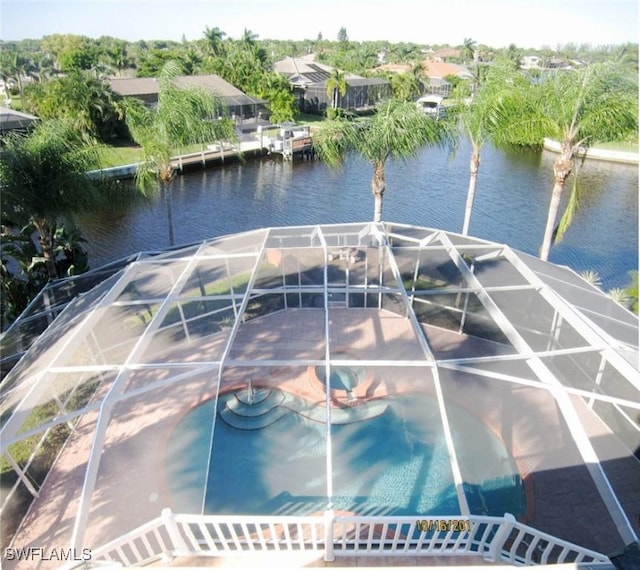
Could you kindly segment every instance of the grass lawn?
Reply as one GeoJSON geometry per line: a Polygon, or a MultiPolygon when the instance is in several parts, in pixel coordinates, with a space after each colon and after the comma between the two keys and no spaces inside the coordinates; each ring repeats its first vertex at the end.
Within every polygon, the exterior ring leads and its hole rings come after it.
{"type": "MultiPolygon", "coordinates": [[[[125,145],[118,145],[114,146],[106,145],[99,149],[101,163],[103,168],[133,164],[139,162],[143,151],[138,147],[134,145],[127,146],[125,145]]],[[[175,151],[173,155],[194,153],[202,151],[202,145],[197,144],[185,147],[175,151]]]]}
{"type": "Polygon", "coordinates": [[[630,152],[637,153],[639,150],[639,145],[637,142],[633,143],[627,142],[611,142],[607,143],[594,143],[593,148],[609,150],[615,151],[630,152]]]}
{"type": "MultiPolygon", "coordinates": [[[[137,163],[141,160],[142,150],[136,146],[123,146],[119,145],[115,146],[105,145],[99,151],[102,168],[106,168],[131,164],[137,163]]],[[[191,145],[174,151],[171,156],[176,156],[180,154],[188,154],[202,151],[202,145],[191,145]]]]}
{"type": "Polygon", "coordinates": [[[324,122],[327,118],[323,115],[314,114],[306,113],[299,113],[295,121],[297,125],[309,125],[324,122]]]}
{"type": "Polygon", "coordinates": [[[141,150],[140,148],[133,146],[104,146],[99,149],[100,159],[103,168],[126,165],[135,163],[140,160],[141,150]]]}

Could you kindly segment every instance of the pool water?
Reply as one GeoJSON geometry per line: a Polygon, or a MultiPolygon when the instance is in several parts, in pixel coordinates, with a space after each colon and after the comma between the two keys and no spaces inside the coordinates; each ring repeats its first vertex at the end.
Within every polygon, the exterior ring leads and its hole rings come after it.
{"type": "MultiPolygon", "coordinates": [[[[166,456],[166,473],[175,511],[212,514],[301,515],[324,510],[327,504],[325,425],[291,412],[265,428],[254,430],[236,429],[217,419],[212,447],[211,438],[214,402],[210,401],[196,408],[183,419],[171,435],[166,456]]],[[[371,420],[332,426],[334,508],[364,515],[455,515],[460,513],[437,404],[428,396],[405,396],[389,398],[388,410],[371,420]]],[[[518,515],[524,509],[524,493],[514,464],[500,440],[491,433],[484,424],[457,407],[449,406],[448,412],[468,503],[473,514],[503,515],[506,511],[518,515]]]]}

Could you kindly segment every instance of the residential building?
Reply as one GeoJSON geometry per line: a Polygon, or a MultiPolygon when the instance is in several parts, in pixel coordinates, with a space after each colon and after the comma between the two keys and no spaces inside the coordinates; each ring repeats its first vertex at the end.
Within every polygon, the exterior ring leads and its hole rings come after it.
{"type": "MultiPolygon", "coordinates": [[[[260,117],[267,118],[269,112],[266,101],[251,97],[238,89],[217,75],[203,75],[181,76],[174,78],[174,83],[179,87],[183,88],[198,87],[210,92],[220,100],[224,107],[224,114],[235,118],[239,121],[260,117]]],[[[111,78],[108,82],[113,92],[123,97],[134,97],[143,101],[146,105],[153,106],[157,104],[160,84],[158,78],[111,78]]]]}
{"type": "MultiPolygon", "coordinates": [[[[445,97],[450,96],[452,87],[450,82],[446,80],[446,76],[453,76],[468,80],[473,77],[470,71],[465,66],[443,62],[430,59],[426,59],[422,63],[424,82],[425,87],[424,93],[430,95],[439,95],[445,97]]],[[[376,71],[396,73],[407,73],[411,72],[412,64],[391,63],[377,67],[376,71]]]]}
{"type": "MultiPolygon", "coordinates": [[[[327,93],[327,82],[333,71],[333,67],[313,61],[313,55],[300,58],[288,57],[274,64],[274,70],[286,77],[293,87],[296,101],[298,108],[304,112],[321,113],[332,106],[332,95],[327,93]]],[[[344,110],[359,113],[367,112],[373,109],[376,103],[390,97],[392,92],[390,82],[380,78],[366,78],[353,74],[345,73],[347,88],[345,95],[338,94],[338,107],[344,110]]]]}

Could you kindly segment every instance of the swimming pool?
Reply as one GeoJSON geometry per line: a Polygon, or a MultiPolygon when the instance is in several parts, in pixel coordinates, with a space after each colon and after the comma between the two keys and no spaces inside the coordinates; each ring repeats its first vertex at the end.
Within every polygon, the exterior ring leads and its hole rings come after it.
{"type": "MultiPolygon", "coordinates": [[[[212,400],[193,409],[179,424],[170,437],[165,462],[167,480],[175,512],[203,512],[208,514],[303,515],[324,510],[327,503],[325,425],[298,412],[290,411],[262,429],[236,429],[221,420],[212,400]],[[215,415],[217,420],[211,447],[212,421],[215,415]]],[[[455,515],[460,513],[437,403],[426,395],[405,394],[386,398],[388,404],[382,413],[364,421],[332,425],[334,509],[365,515],[455,515]]],[[[468,503],[473,514],[503,515],[506,511],[517,515],[525,509],[523,488],[514,463],[501,442],[482,422],[455,406],[448,406],[448,412],[468,503]]]]}

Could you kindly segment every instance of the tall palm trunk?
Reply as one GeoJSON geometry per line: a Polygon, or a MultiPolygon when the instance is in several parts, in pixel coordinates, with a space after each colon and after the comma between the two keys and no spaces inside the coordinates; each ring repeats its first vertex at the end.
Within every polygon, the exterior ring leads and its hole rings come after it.
{"type": "Polygon", "coordinates": [[[160,182],[167,209],[168,237],[170,246],[175,246],[175,236],[173,210],[172,182],[175,176],[175,171],[172,166],[169,158],[160,164],[159,173],[160,182]]]}
{"type": "Polygon", "coordinates": [[[553,241],[557,217],[566,180],[572,171],[573,163],[573,156],[572,145],[563,141],[561,154],[555,161],[553,166],[554,174],[554,183],[543,240],[540,250],[540,258],[545,261],[548,260],[549,254],[553,241]]]}
{"type": "Polygon", "coordinates": [[[462,234],[467,236],[469,228],[472,209],[475,197],[475,193],[477,184],[478,173],[480,165],[480,153],[478,145],[473,145],[473,148],[470,163],[470,178],[466,203],[465,208],[465,212],[463,224],[462,234]]]}
{"type": "Polygon", "coordinates": [[[384,162],[378,160],[374,165],[374,173],[372,181],[372,190],[374,197],[374,222],[381,222],[382,218],[382,212],[383,198],[386,187],[384,171],[384,162]]]}
{"type": "Polygon", "coordinates": [[[173,210],[172,189],[170,185],[163,184],[163,192],[167,210],[168,236],[170,246],[175,246],[175,238],[174,221],[173,210]]]}
{"type": "Polygon", "coordinates": [[[24,109],[24,89],[23,82],[22,80],[20,71],[18,71],[17,74],[17,80],[19,93],[20,103],[21,109],[24,109]]]}

